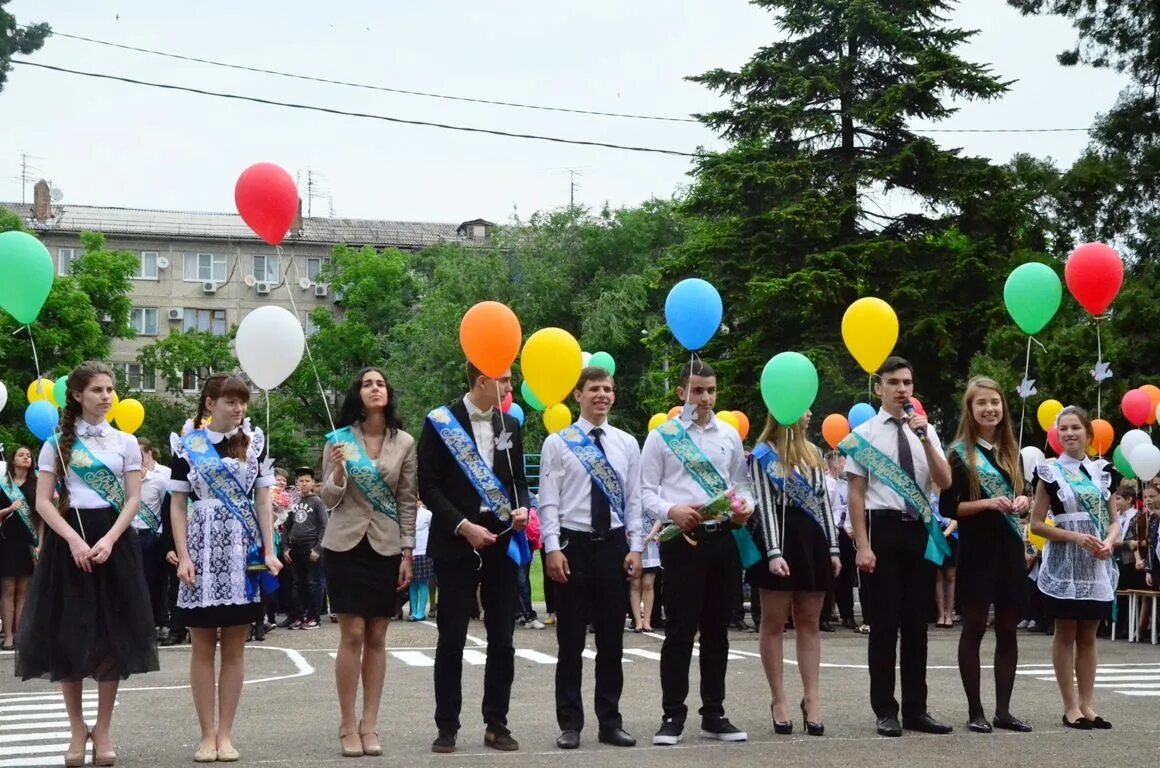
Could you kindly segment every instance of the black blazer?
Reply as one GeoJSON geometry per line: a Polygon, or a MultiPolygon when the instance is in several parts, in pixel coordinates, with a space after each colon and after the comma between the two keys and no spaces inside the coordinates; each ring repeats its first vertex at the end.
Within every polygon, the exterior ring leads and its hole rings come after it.
{"type": "MultiPolygon", "coordinates": [[[[481,512],[481,498],[427,418],[424,423],[418,446],[419,497],[432,513],[427,552],[430,557],[438,559],[470,558],[472,550],[466,539],[456,534],[454,529],[465,519],[497,533],[507,527],[491,514],[481,512]]],[[[514,484],[518,496],[512,507],[528,507],[530,503],[525,471],[521,428],[513,417],[494,408],[491,425],[496,436],[506,429],[511,435],[512,447],[505,452],[496,450],[492,468],[505,490],[510,496],[514,484]]],[[[466,407],[460,399],[449,407],[474,444],[475,439],[466,407]]],[[[506,546],[506,537],[495,546],[506,546]]]]}

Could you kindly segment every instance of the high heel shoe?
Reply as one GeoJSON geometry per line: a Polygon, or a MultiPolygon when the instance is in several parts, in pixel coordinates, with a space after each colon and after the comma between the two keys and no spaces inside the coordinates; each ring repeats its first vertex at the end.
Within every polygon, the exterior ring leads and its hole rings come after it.
{"type": "Polygon", "coordinates": [[[89,739],[92,740],[93,748],[93,757],[92,764],[97,767],[104,768],[112,768],[116,765],[117,759],[117,755],[115,751],[111,751],[103,753],[98,753],[96,749],[96,745],[91,729],[89,735],[89,739]]]}
{"type": "Polygon", "coordinates": [[[803,697],[800,704],[800,708],[802,713],[805,731],[807,735],[820,737],[824,735],[825,727],[823,723],[819,722],[813,722],[808,719],[805,701],[803,697]]]}
{"type": "Polygon", "coordinates": [[[360,720],[358,730],[363,752],[367,756],[382,756],[383,750],[377,731],[363,732],[363,724],[360,720]],[[367,737],[373,737],[375,742],[369,746],[367,744],[367,737]]]}
{"type": "Polygon", "coordinates": [[[364,751],[361,741],[361,734],[360,737],[360,746],[357,748],[347,748],[342,740],[353,735],[359,735],[357,731],[351,732],[343,732],[340,727],[339,735],[342,757],[363,757],[364,751]]]}
{"type": "Polygon", "coordinates": [[[85,737],[79,754],[70,752],[66,752],[64,760],[64,765],[68,768],[78,768],[85,765],[86,759],[87,744],[91,738],[92,734],[91,730],[86,729],[85,737]]]}
{"type": "Polygon", "coordinates": [[[793,721],[780,722],[776,719],[776,715],[774,713],[774,707],[771,703],[771,717],[773,721],[773,729],[775,734],[780,735],[789,735],[793,733],[793,721]]]}

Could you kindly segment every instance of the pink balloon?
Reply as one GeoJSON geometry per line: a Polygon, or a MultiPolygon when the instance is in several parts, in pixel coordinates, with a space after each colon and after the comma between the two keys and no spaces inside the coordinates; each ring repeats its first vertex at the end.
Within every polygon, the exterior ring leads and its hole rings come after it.
{"type": "Polygon", "coordinates": [[[910,401],[913,406],[916,413],[922,416],[927,416],[924,408],[921,402],[915,397],[911,397],[910,401]]]}
{"type": "Polygon", "coordinates": [[[508,392],[504,397],[501,404],[501,409],[504,413],[508,412],[513,402],[513,398],[512,393],[508,392]]]}
{"type": "Polygon", "coordinates": [[[1152,410],[1152,401],[1148,393],[1140,389],[1135,389],[1126,392],[1121,401],[1121,409],[1125,417],[1133,426],[1140,427],[1148,421],[1152,410]]]}
{"type": "Polygon", "coordinates": [[[1058,429],[1056,426],[1052,426],[1048,433],[1047,438],[1048,443],[1051,448],[1057,455],[1062,456],[1064,452],[1064,448],[1060,439],[1058,429]]]}

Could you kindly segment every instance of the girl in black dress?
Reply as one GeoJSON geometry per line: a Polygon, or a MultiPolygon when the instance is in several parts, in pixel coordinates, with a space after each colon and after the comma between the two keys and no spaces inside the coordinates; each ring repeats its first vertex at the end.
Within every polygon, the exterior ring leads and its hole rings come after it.
{"type": "Polygon", "coordinates": [[[748,463],[756,501],[758,528],[765,558],[746,572],[751,585],[760,589],[761,614],[759,649],[772,696],[771,710],[776,734],[791,734],[793,729],[783,682],[783,632],[792,607],[796,631],[796,655],[804,692],[800,707],[808,735],[823,736],[819,682],[820,654],[820,617],[823,601],[841,567],[826,481],[826,471],[821,451],[805,438],[810,416],[808,412],[794,427],[783,427],[770,416],[748,463]]]}
{"type": "Polygon", "coordinates": [[[0,620],[3,624],[5,637],[1,650],[13,650],[28,588],[34,570],[35,550],[39,544],[41,524],[34,508],[36,497],[36,477],[32,467],[32,452],[28,447],[20,446],[13,455],[9,476],[0,477],[0,620]]]}
{"type": "Polygon", "coordinates": [[[992,733],[992,727],[1022,732],[1031,731],[1031,727],[1011,714],[1010,707],[1018,657],[1016,627],[1026,603],[1026,564],[1020,515],[1028,511],[1028,497],[1014,490],[1024,488],[1020,456],[1004,395],[999,385],[990,378],[976,377],[967,382],[957,436],[947,456],[952,472],[952,484],[940,497],[941,513],[959,523],[958,588],[963,624],[958,650],[960,672],[968,703],[969,730],[980,733],[992,733]],[[980,693],[980,645],[987,628],[989,608],[994,605],[996,709],[992,722],[986,719],[980,693]]]}
{"type": "Polygon", "coordinates": [[[114,428],[105,420],[114,398],[114,378],[111,369],[100,363],[84,363],[70,374],[59,433],[44,444],[40,453],[36,507],[47,528],[17,640],[16,674],[24,680],[40,676],[60,683],[72,733],[64,765],[84,765],[87,740],[92,739],[94,766],[113,766],[116,762],[110,730],[119,681],[135,674],[158,670],[156,635],[137,544],[129,527],[139,509],[142,457],[136,438],[114,428]],[[98,681],[98,714],[91,732],[84,720],[82,705],[83,680],[88,676],[98,681]],[[60,478],[64,476],[58,499],[53,498],[60,478]]]}

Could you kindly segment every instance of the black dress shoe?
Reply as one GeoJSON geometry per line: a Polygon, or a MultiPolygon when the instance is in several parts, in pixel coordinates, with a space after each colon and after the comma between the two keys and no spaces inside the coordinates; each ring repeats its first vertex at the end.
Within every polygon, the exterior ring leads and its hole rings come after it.
{"type": "Polygon", "coordinates": [[[824,621],[820,623],[819,628],[821,632],[831,633],[835,632],[835,628],[829,621],[824,621]]]}
{"type": "Polygon", "coordinates": [[[844,628],[856,631],[858,627],[857,623],[852,619],[843,619],[840,625],[844,628]]]}
{"type": "Polygon", "coordinates": [[[636,745],[636,739],[622,728],[611,728],[605,729],[601,728],[598,733],[598,742],[619,747],[632,747],[636,745]]]}
{"type": "Polygon", "coordinates": [[[500,751],[518,751],[519,745],[517,741],[511,736],[511,732],[506,727],[498,726],[490,726],[485,730],[484,739],[484,745],[493,749],[500,751]]]}
{"type": "Polygon", "coordinates": [[[886,737],[902,737],[902,728],[896,716],[889,716],[883,717],[877,719],[877,731],[878,735],[886,737]]]}
{"type": "Polygon", "coordinates": [[[440,732],[432,744],[431,751],[434,753],[447,754],[454,753],[456,749],[456,734],[453,732],[440,732]]]}
{"type": "Polygon", "coordinates": [[[1032,732],[1032,726],[1011,715],[1002,718],[996,717],[993,719],[992,723],[995,728],[1000,729],[1024,733],[1032,732]]]}
{"type": "Polygon", "coordinates": [[[557,747],[561,749],[577,749],[580,745],[580,735],[578,731],[574,730],[563,730],[556,740],[557,747]]]}
{"type": "Polygon", "coordinates": [[[903,726],[905,729],[924,733],[940,735],[953,733],[953,727],[936,721],[929,713],[925,713],[915,718],[903,718],[903,726]]]}
{"type": "Polygon", "coordinates": [[[993,732],[992,726],[983,715],[978,715],[969,719],[968,728],[971,732],[985,734],[989,734],[993,732]]]}

